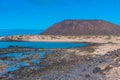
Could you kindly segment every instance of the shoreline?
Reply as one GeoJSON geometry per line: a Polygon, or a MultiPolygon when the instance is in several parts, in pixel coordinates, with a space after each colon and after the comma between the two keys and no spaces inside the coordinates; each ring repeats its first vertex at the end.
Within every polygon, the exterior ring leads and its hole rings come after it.
{"type": "Polygon", "coordinates": [[[81,42],[96,43],[111,43],[109,42],[114,43],[120,43],[120,36],[108,35],[88,35],[74,36],[65,36],[57,35],[59,36],[49,35],[19,35],[15,36],[12,36],[2,37],[0,41],[18,41],[19,42],[23,41],[27,42],[25,41],[32,42],[81,42]]]}
{"type": "MultiPolygon", "coordinates": [[[[17,76],[17,77],[14,76],[13,78],[15,77],[15,79],[17,78],[19,80],[19,79],[32,80],[36,80],[34,79],[39,80],[39,79],[44,80],[47,80],[43,78],[45,78],[46,75],[47,79],[51,78],[49,75],[50,73],[52,77],[52,80],[53,79],[57,79],[53,77],[53,75],[58,77],[60,77],[55,74],[60,74],[60,75],[64,74],[65,76],[67,69],[68,71],[72,69],[73,69],[74,72],[74,67],[79,66],[77,65],[81,65],[81,67],[84,63],[84,65],[88,66],[89,64],[91,65],[90,69],[85,67],[88,72],[87,73],[94,78],[89,80],[97,79],[96,80],[100,78],[98,77],[103,75],[104,74],[99,74],[99,71],[96,75],[96,71],[95,73],[90,73],[89,70],[91,71],[95,69],[93,68],[100,67],[102,69],[104,69],[104,67],[107,67],[107,64],[110,65],[110,62],[104,63],[106,60],[108,61],[110,61],[109,58],[104,57],[105,54],[106,56],[110,57],[111,60],[112,58],[112,56],[110,55],[116,54],[115,51],[120,49],[120,44],[112,43],[106,43],[104,44],[88,46],[81,48],[65,49],[54,49],[52,54],[48,55],[44,58],[41,60],[43,64],[47,64],[49,66],[43,67],[38,67],[37,69],[33,69],[33,73],[29,74],[30,72],[28,71],[31,71],[29,67],[27,68],[23,68],[17,71],[13,72],[10,72],[13,74],[17,76]],[[101,64],[100,62],[98,67],[98,62],[96,63],[97,60],[102,60],[100,59],[105,58],[105,61],[104,60],[101,64]],[[43,69],[42,73],[37,71],[40,70],[43,69]],[[96,79],[94,75],[98,76],[97,77],[96,79]],[[95,62],[92,61],[96,60],[95,61],[95,62]],[[65,62],[60,62],[63,61],[65,62]],[[60,72],[63,71],[62,73],[60,72]],[[24,74],[26,75],[21,75],[24,74]],[[89,63],[93,63],[91,64],[89,63]],[[26,73],[27,71],[27,75],[26,73]],[[31,77],[32,75],[32,79],[31,77]],[[37,77],[38,79],[36,79],[37,77]],[[97,75],[98,74],[100,75],[97,75]],[[28,76],[30,77],[27,77],[28,76]]],[[[80,77],[84,77],[80,79],[87,79],[87,77],[82,76],[80,77]]],[[[83,67],[79,68],[81,70],[83,69],[81,68],[83,67]]],[[[105,70],[104,73],[107,73],[105,70]]],[[[80,73],[83,74],[85,73],[80,73]]],[[[110,79],[105,79],[108,80],[110,79]]],[[[116,56],[117,58],[117,55],[116,56]]]]}
{"type": "MultiPolygon", "coordinates": [[[[83,37],[75,37],[77,38],[72,37],[72,39],[69,39],[64,36],[60,36],[59,39],[56,40],[56,36],[44,36],[40,36],[39,40],[41,41],[44,40],[47,42],[48,41],[60,41],[60,40],[64,41],[68,40],[67,42],[72,41],[76,42],[80,39],[80,41],[87,43],[91,42],[90,43],[91,45],[85,47],[79,48],[58,49],[50,49],[53,51],[52,54],[46,56],[45,58],[41,59],[41,63],[47,65],[45,66],[41,66],[39,63],[39,66],[33,65],[33,67],[36,66],[36,68],[26,67],[10,73],[14,75],[15,76],[9,78],[14,80],[16,79],[19,80],[21,79],[30,80],[47,80],[51,79],[54,80],[65,79],[70,80],[68,79],[77,80],[75,79],[84,80],[90,79],[88,80],[100,80],[98,79],[105,80],[109,80],[120,79],[120,67],[119,63],[120,57],[120,42],[119,37],[113,37],[115,36],[110,37],[102,36],[87,36],[87,38],[83,37]],[[68,76],[70,77],[66,77],[66,75],[68,76]],[[43,38],[44,37],[44,39],[40,39],[43,38]],[[53,37],[55,38],[52,38],[53,37]]],[[[7,37],[7,39],[15,40],[16,39],[26,40],[26,37],[29,41],[33,39],[33,40],[36,39],[37,36],[31,36],[33,37],[28,36],[23,36],[21,39],[18,35],[17,37],[7,37]]],[[[6,76],[8,76],[9,73],[3,76],[3,80],[6,76]]],[[[43,49],[41,50],[45,50],[47,49],[43,49]]]]}

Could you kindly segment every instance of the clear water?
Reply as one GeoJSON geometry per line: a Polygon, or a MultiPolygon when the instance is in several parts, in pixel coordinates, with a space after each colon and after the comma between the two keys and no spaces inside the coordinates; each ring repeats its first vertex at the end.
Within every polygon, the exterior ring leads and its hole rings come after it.
{"type": "MultiPolygon", "coordinates": [[[[0,75],[5,74],[3,73],[14,71],[19,69],[23,67],[39,64],[41,59],[44,58],[46,53],[49,54],[51,54],[52,50],[42,50],[44,51],[40,50],[42,51],[34,51],[24,52],[10,53],[4,54],[0,54],[0,75]]],[[[81,47],[89,45],[84,43],[79,43],[63,42],[0,42],[0,48],[4,48],[12,45],[13,46],[29,47],[38,48],[46,48],[44,49],[49,48],[70,48],[81,47]]]]}
{"type": "Polygon", "coordinates": [[[0,36],[6,36],[19,35],[31,34],[36,35],[40,34],[40,33],[44,31],[42,30],[29,30],[25,29],[27,30],[24,30],[20,29],[22,30],[18,29],[0,29],[0,36]]]}
{"type": "Polygon", "coordinates": [[[6,74],[5,73],[17,70],[23,67],[25,67],[38,64],[40,63],[41,58],[44,58],[46,53],[49,54],[51,54],[51,50],[46,50],[42,51],[34,51],[26,52],[12,53],[4,54],[0,54],[0,65],[1,63],[0,68],[0,77],[2,74],[6,74]],[[5,58],[6,58],[6,60],[2,59],[5,58]]]}
{"type": "Polygon", "coordinates": [[[70,48],[81,47],[89,45],[84,43],[79,43],[65,42],[0,42],[0,48],[5,48],[11,46],[16,46],[25,47],[38,48],[70,48]]]}

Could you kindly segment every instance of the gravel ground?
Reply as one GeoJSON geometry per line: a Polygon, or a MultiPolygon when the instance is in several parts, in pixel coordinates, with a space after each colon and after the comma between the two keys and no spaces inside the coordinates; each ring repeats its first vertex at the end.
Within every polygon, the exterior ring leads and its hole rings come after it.
{"type": "Polygon", "coordinates": [[[86,61],[82,63],[81,62],[73,66],[72,68],[64,70],[65,71],[51,71],[51,72],[41,76],[39,79],[44,80],[120,80],[120,49],[117,50],[109,52],[106,54],[102,56],[97,56],[91,60],[87,61],[86,61]]]}
{"type": "MultiPolygon", "coordinates": [[[[13,72],[14,76],[8,78],[0,79],[1,80],[120,80],[120,48],[116,50],[112,50],[107,52],[103,49],[106,53],[102,54],[103,55],[95,54],[90,54],[94,52],[95,52],[96,48],[91,45],[91,47],[87,47],[88,50],[80,49],[64,49],[54,50],[52,54],[50,55],[46,55],[46,57],[45,58],[41,60],[41,63],[45,65],[44,67],[40,67],[40,65],[36,66],[36,69],[31,67],[22,69],[15,72],[13,72]],[[80,55],[81,53],[82,52],[87,53],[85,56],[84,54],[80,55]],[[90,50],[88,49],[90,48],[90,50]],[[95,50],[93,49],[95,48],[95,50]],[[92,52],[91,50],[92,48],[92,52]],[[77,54],[78,53],[80,54],[77,54]],[[89,56],[88,54],[89,53],[89,56]]],[[[109,44],[109,46],[114,46],[117,44],[109,44]]],[[[99,47],[99,49],[102,49],[102,47],[99,47]]],[[[113,48],[115,49],[117,47],[113,48]]],[[[35,65],[33,65],[34,66],[35,68],[35,65]]],[[[104,47],[106,47],[105,45],[104,47]]],[[[109,48],[108,50],[110,50],[109,48]]]]}

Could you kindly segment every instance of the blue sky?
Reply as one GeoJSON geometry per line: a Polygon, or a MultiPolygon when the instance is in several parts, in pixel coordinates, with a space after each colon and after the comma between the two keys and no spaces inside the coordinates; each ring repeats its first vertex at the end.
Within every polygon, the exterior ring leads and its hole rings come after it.
{"type": "Polygon", "coordinates": [[[46,29],[55,23],[59,22],[65,19],[101,19],[109,21],[114,23],[120,25],[120,0],[0,0],[0,29],[46,29]]]}

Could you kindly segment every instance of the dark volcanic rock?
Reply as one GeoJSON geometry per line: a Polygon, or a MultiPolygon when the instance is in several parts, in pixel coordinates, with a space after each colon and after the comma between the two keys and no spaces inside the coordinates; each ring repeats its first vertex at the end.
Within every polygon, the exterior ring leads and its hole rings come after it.
{"type": "Polygon", "coordinates": [[[120,33],[120,26],[114,24],[109,22],[107,22],[103,20],[65,20],[59,23],[55,24],[44,32],[40,34],[45,35],[64,35],[62,36],[67,35],[77,36],[82,35],[119,35],[120,33]]]}

